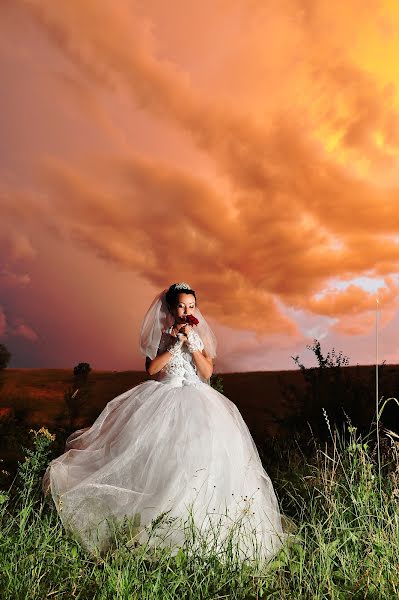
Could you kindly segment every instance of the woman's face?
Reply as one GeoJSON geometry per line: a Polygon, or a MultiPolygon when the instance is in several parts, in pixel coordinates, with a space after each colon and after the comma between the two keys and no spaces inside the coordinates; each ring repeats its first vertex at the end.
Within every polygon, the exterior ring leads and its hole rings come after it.
{"type": "Polygon", "coordinates": [[[180,320],[184,316],[189,314],[193,314],[195,307],[195,298],[192,294],[180,293],[178,296],[177,303],[174,308],[172,313],[177,320],[180,320]]]}

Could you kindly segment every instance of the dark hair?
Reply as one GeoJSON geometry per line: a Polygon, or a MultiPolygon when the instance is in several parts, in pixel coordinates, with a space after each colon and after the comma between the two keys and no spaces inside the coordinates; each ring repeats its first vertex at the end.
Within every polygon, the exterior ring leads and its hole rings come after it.
{"type": "Polygon", "coordinates": [[[194,290],[186,288],[178,287],[179,283],[175,283],[171,285],[166,293],[165,297],[169,310],[170,310],[177,305],[178,298],[179,294],[190,294],[194,296],[197,302],[196,294],[194,290]]]}

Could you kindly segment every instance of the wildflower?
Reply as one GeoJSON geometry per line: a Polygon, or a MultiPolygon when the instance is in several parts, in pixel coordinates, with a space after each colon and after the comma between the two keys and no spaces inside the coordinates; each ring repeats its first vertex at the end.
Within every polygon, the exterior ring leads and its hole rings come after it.
{"type": "Polygon", "coordinates": [[[54,441],[56,437],[55,434],[51,434],[46,427],[41,427],[38,431],[31,429],[28,431],[34,433],[35,437],[36,437],[39,435],[48,439],[49,440],[54,441]]]}

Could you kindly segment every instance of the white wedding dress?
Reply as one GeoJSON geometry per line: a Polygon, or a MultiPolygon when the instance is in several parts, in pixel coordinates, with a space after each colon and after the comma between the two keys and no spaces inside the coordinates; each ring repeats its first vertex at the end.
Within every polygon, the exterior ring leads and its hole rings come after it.
{"type": "MultiPolygon", "coordinates": [[[[255,443],[238,409],[232,402],[200,378],[191,354],[184,344],[154,379],[141,383],[111,400],[91,426],[72,433],[66,441],[65,453],[50,462],[43,479],[43,491],[51,494],[65,528],[73,532],[83,546],[90,551],[96,547],[101,553],[110,546],[114,523],[121,523],[125,515],[136,522],[136,541],[151,545],[170,546],[174,555],[187,538],[187,529],[190,518],[204,538],[217,530],[219,534],[217,545],[220,549],[234,523],[240,523],[238,552],[241,559],[258,557],[267,560],[275,554],[285,540],[278,505],[272,484],[262,465],[255,443]],[[161,515],[159,526],[151,536],[148,525],[161,515]],[[162,513],[173,522],[163,524],[162,513]]],[[[158,353],[165,352],[172,339],[169,329],[162,334],[158,353]]],[[[195,333],[197,343],[203,348],[202,339],[195,333]]]]}

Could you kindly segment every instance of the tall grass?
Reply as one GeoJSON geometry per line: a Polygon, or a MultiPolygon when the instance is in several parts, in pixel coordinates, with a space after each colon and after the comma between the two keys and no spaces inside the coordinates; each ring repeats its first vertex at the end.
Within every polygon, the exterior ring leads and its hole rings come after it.
{"type": "Polygon", "coordinates": [[[227,547],[223,561],[211,548],[202,547],[195,554],[182,548],[174,557],[169,550],[132,545],[129,529],[120,528],[115,548],[103,556],[88,554],[63,528],[54,507],[42,498],[40,490],[41,477],[50,455],[53,439],[47,430],[33,431],[33,448],[26,451],[26,460],[20,464],[17,476],[9,490],[0,495],[0,598],[42,600],[46,598],[115,599],[243,599],[271,598],[286,599],[372,600],[397,598],[399,594],[399,445],[393,439],[381,438],[377,453],[376,427],[363,437],[350,422],[338,429],[329,422],[329,416],[325,413],[325,420],[330,432],[330,441],[322,445],[314,439],[312,455],[306,459],[299,446],[286,447],[274,481],[287,522],[297,525],[288,541],[270,563],[254,565],[236,560],[233,547],[227,547]]]}

